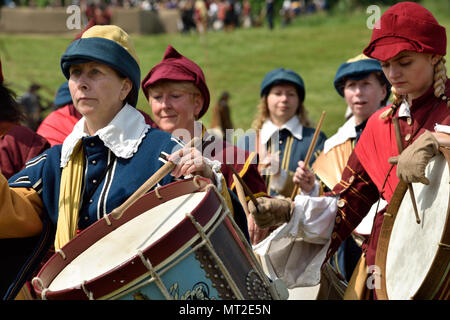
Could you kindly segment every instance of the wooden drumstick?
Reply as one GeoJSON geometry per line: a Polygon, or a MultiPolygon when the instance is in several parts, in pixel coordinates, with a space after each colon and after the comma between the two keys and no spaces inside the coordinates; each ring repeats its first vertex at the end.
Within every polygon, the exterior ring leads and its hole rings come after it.
{"type": "MultiPolygon", "coordinates": [[[[309,167],[309,162],[312,155],[317,142],[318,136],[320,132],[320,129],[322,125],[326,113],[327,112],[323,111],[321,117],[317,126],[314,134],[306,156],[304,161],[307,167],[309,167]]],[[[295,196],[298,194],[299,190],[299,185],[295,183],[294,189],[291,195],[291,200],[294,200],[295,196]]]]}
{"type": "MultiPolygon", "coordinates": [[[[227,165],[232,171],[234,175],[237,180],[241,185],[243,188],[245,192],[245,194],[249,196],[251,201],[252,201],[256,208],[256,210],[258,210],[257,207],[258,204],[256,199],[253,193],[243,180],[239,175],[233,166],[232,166],[228,164],[227,165]]],[[[236,184],[237,187],[237,182],[236,184]]]]}
{"type": "Polygon", "coordinates": [[[236,174],[233,174],[236,190],[237,195],[242,206],[247,217],[248,217],[250,213],[249,212],[248,205],[246,199],[245,192],[242,185],[239,181],[236,174]]]}
{"type": "MultiPolygon", "coordinates": [[[[177,166],[174,162],[168,160],[163,166],[159,169],[142,185],[124,202],[118,207],[111,211],[111,216],[116,220],[120,218],[124,212],[142,196],[177,166]]],[[[196,137],[190,141],[186,146],[192,147],[196,145],[201,138],[196,137]]]]}
{"type": "MultiPolygon", "coordinates": [[[[393,121],[394,125],[396,140],[399,153],[400,155],[403,151],[403,144],[401,138],[401,134],[398,119],[398,117],[393,117],[393,121]]],[[[419,216],[416,202],[413,188],[411,183],[407,183],[408,190],[410,195],[414,211],[417,224],[420,224],[421,221],[419,216]]]]}

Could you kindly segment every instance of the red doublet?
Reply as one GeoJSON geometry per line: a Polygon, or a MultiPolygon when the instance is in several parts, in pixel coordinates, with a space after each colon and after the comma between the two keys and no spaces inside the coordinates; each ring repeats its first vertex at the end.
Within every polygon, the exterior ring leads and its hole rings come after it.
{"type": "Polygon", "coordinates": [[[24,168],[26,162],[38,155],[50,147],[49,143],[41,136],[37,134],[30,129],[26,127],[4,121],[0,121],[0,172],[8,179],[14,174],[18,172],[24,168]]]}
{"type": "MultiPolygon", "coordinates": [[[[338,209],[330,247],[327,255],[327,259],[337,250],[341,242],[350,235],[354,229],[368,212],[371,206],[378,198],[380,194],[389,203],[399,180],[396,174],[396,166],[389,172],[391,165],[387,162],[390,157],[398,155],[395,133],[391,117],[383,120],[378,117],[386,109],[384,108],[370,117],[358,143],[347,164],[340,182],[334,188],[331,193],[340,196],[338,203],[338,209]],[[388,174],[386,184],[383,189],[383,183],[388,174]]],[[[445,103],[434,96],[432,87],[426,93],[412,102],[410,109],[411,117],[401,117],[399,121],[402,140],[405,148],[418,138],[425,130],[434,131],[435,124],[450,125],[450,110],[445,103]]],[[[370,238],[366,248],[366,260],[368,265],[374,265],[376,247],[383,219],[384,209],[376,214],[370,238]]],[[[447,88],[450,88],[450,80],[447,80],[447,88]]]]}

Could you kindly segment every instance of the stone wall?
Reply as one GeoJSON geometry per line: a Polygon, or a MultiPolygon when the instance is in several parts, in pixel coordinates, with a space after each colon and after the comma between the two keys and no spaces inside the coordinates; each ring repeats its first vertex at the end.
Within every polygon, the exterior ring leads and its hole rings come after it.
{"type": "MultiPolygon", "coordinates": [[[[70,33],[77,34],[81,30],[69,30],[67,26],[67,21],[71,14],[66,13],[66,8],[2,8],[0,12],[0,33],[29,33],[44,34],[53,33],[57,34],[62,33],[70,33]]],[[[141,10],[137,8],[126,9],[120,8],[112,9],[112,19],[111,23],[119,26],[129,33],[134,34],[178,33],[178,26],[179,14],[178,10],[162,10],[158,13],[141,10]]]]}

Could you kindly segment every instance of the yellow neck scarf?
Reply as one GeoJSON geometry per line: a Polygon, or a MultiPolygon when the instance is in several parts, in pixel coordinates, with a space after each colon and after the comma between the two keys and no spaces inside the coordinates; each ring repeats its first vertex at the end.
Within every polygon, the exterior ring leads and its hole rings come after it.
{"type": "Polygon", "coordinates": [[[63,168],[61,178],[59,200],[59,212],[55,240],[54,245],[56,250],[58,250],[70,241],[76,235],[78,224],[78,216],[81,199],[81,191],[83,183],[84,167],[84,153],[82,144],[80,140],[74,149],[70,159],[66,166],[63,168]]]}

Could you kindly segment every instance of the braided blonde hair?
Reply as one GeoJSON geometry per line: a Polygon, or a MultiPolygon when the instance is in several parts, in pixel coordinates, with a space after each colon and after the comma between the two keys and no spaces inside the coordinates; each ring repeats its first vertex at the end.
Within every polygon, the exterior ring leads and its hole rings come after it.
{"type": "Polygon", "coordinates": [[[446,84],[448,78],[447,76],[447,72],[445,64],[446,60],[443,56],[440,59],[435,66],[434,83],[434,92],[435,96],[441,99],[446,102],[448,107],[450,107],[450,98],[445,94],[446,84]]]}
{"type": "MultiPolygon", "coordinates": [[[[450,107],[450,99],[445,93],[445,88],[448,77],[447,76],[447,72],[445,64],[446,61],[444,57],[440,57],[439,61],[438,61],[434,67],[434,76],[433,80],[434,94],[437,98],[441,99],[446,102],[448,107],[450,107]]],[[[393,103],[391,107],[385,111],[380,115],[380,119],[384,119],[394,114],[399,107],[406,95],[401,95],[397,93],[395,88],[393,86],[391,90],[392,91],[393,103]]]]}

